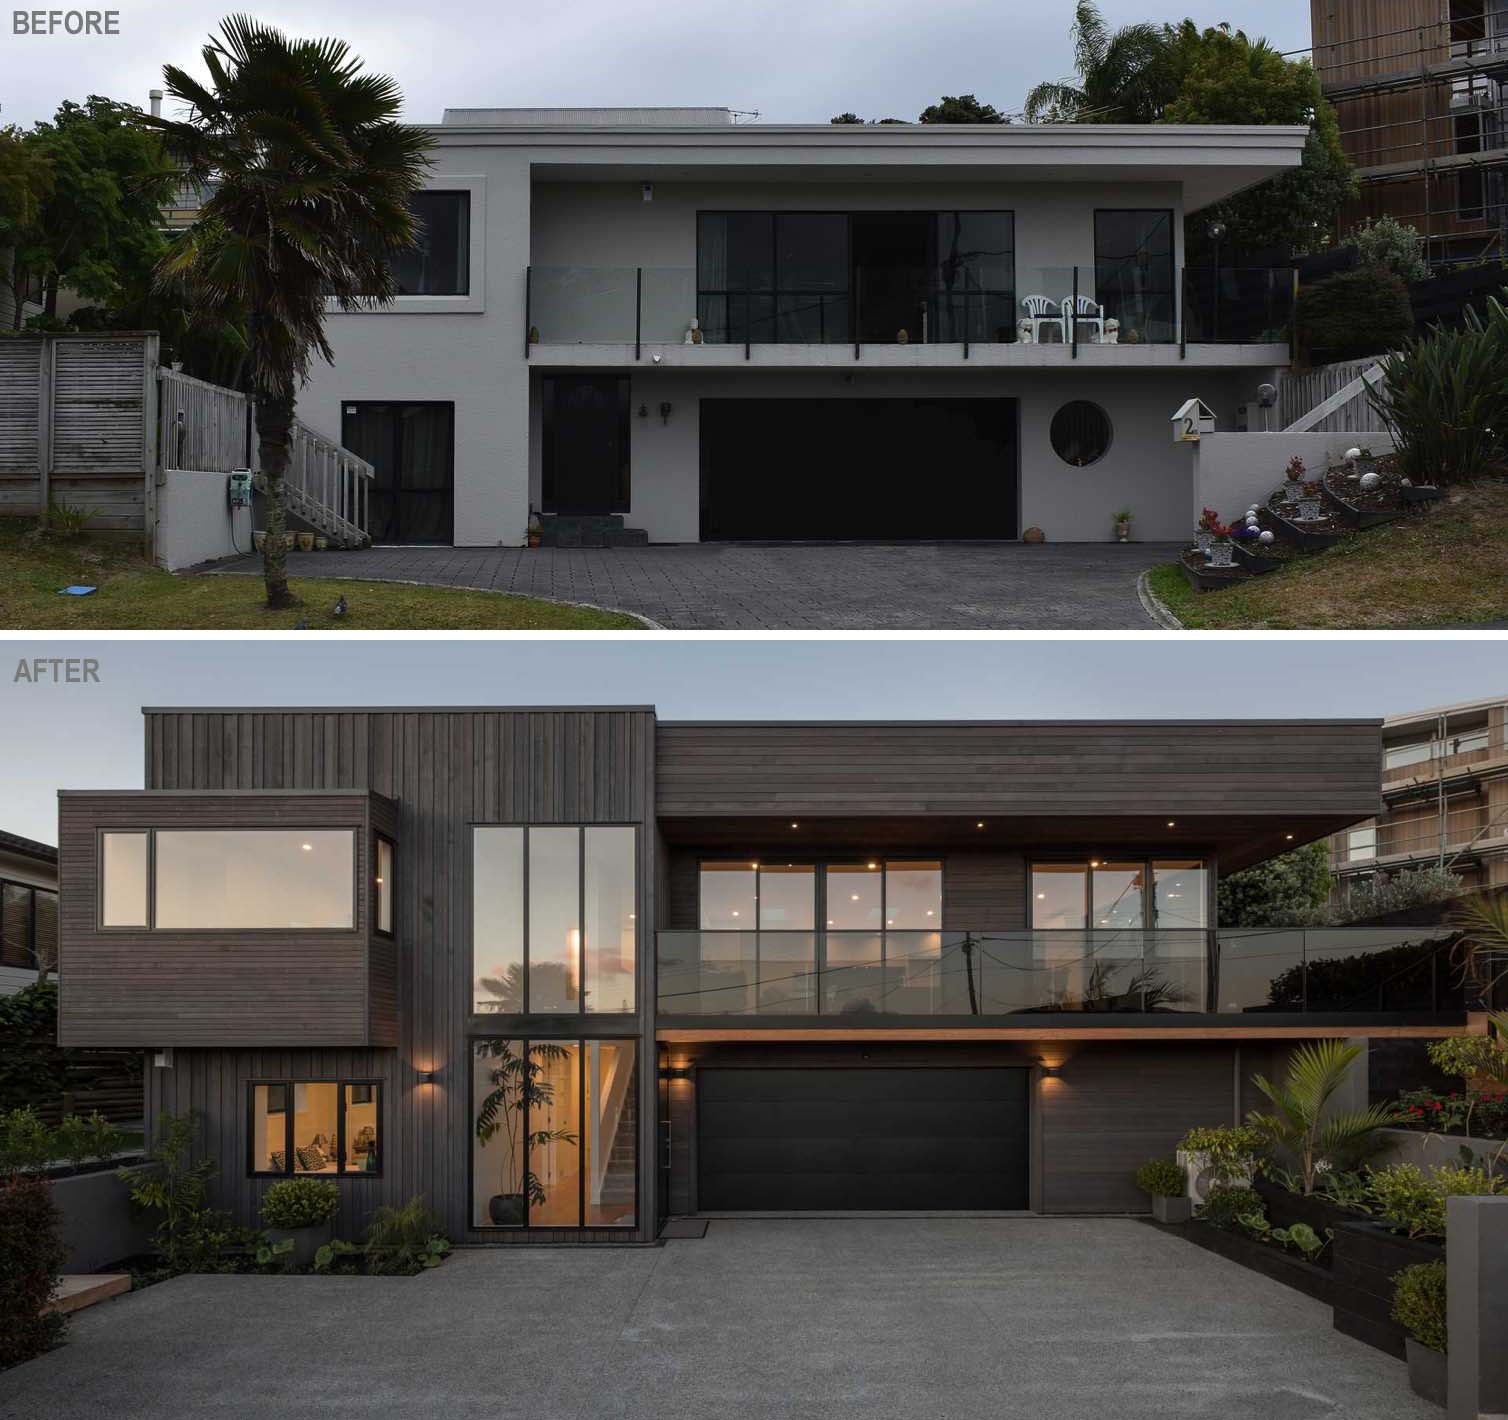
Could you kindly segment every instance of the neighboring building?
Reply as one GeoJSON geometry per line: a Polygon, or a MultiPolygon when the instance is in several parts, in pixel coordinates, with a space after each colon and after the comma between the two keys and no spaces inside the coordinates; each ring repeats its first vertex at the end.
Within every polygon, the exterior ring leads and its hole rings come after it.
{"type": "Polygon", "coordinates": [[[50,965],[56,961],[58,945],[58,849],[21,836],[0,832],[0,996],[13,994],[38,980],[38,959],[50,965]]]}
{"type": "Polygon", "coordinates": [[[1431,263],[1461,263],[1508,258],[1508,7],[1503,0],[1311,0],[1313,59],[1325,95],[1336,108],[1344,146],[1361,179],[1361,196],[1343,211],[1339,225],[1342,235],[1365,218],[1389,215],[1420,230],[1431,263]]]}
{"type": "Polygon", "coordinates": [[[1232,1122],[1257,1102],[1249,1080],[1313,1034],[1431,1038],[1467,1029],[1465,1005],[1423,945],[1396,931],[1332,931],[1307,948],[1302,932],[1212,930],[1217,878],[1378,813],[1378,721],[661,723],[649,707],[146,711],[146,789],[60,794],[63,920],[62,1044],[149,1050],[147,1113],[196,1111],[219,1172],[218,1201],[249,1223],[270,1179],[304,1171],[339,1181],[349,1217],[423,1193],[454,1238],[475,1241],[650,1241],[666,1214],[758,1209],[1026,1209],[1057,1213],[1139,1210],[1132,1170],[1197,1124],[1232,1122]]]}
{"type": "Polygon", "coordinates": [[[727,109],[505,110],[447,110],[417,206],[423,246],[397,263],[402,293],[391,308],[332,314],[326,325],[336,360],[317,367],[298,404],[301,416],[375,464],[370,531],[379,543],[521,544],[532,508],[554,520],[546,540],[648,539],[1013,539],[1035,524],[1053,541],[1112,540],[1115,512],[1130,507],[1139,539],[1185,539],[1196,514],[1192,449],[1172,443],[1170,417],[1191,395],[1204,399],[1227,430],[1288,358],[1292,270],[1220,271],[1184,269],[1184,217],[1300,163],[1304,127],[734,124],[727,109]]]}
{"type": "Polygon", "coordinates": [[[1389,717],[1383,722],[1382,785],[1384,808],[1382,814],[1330,837],[1331,861],[1338,897],[1375,874],[1442,864],[1460,875],[1471,889],[1508,887],[1508,695],[1389,717]]]}

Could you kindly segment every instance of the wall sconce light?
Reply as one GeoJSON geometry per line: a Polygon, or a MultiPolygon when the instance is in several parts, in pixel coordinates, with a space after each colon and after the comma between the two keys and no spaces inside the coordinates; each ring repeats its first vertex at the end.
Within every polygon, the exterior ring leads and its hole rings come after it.
{"type": "Polygon", "coordinates": [[[1053,1063],[1039,1059],[1038,1065],[1041,1075],[1045,1078],[1060,1078],[1062,1071],[1061,1063],[1053,1063]]]}
{"type": "Polygon", "coordinates": [[[169,1047],[155,1051],[153,1057],[154,1068],[165,1069],[173,1069],[174,1059],[173,1048],[169,1047]]]}
{"type": "Polygon", "coordinates": [[[659,410],[663,423],[668,425],[668,420],[672,410],[671,402],[665,401],[660,403],[659,410]]]}
{"type": "Polygon", "coordinates": [[[648,415],[648,405],[642,402],[637,411],[639,419],[647,419],[648,415]]]}
{"type": "Polygon", "coordinates": [[[416,1075],[417,1083],[426,1085],[435,1083],[437,1071],[431,1069],[426,1070],[419,1070],[416,1075]]]}
{"type": "Polygon", "coordinates": [[[660,1078],[668,1080],[686,1080],[690,1078],[692,1073],[689,1067],[683,1066],[674,1067],[668,1066],[660,1069],[658,1073],[660,1078]]]}

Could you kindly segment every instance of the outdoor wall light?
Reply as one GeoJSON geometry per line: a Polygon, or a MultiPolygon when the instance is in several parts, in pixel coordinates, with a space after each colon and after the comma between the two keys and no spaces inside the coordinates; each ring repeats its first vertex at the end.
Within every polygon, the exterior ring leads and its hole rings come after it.
{"type": "Polygon", "coordinates": [[[648,415],[648,405],[642,402],[638,409],[638,417],[641,419],[647,419],[648,415]]]}
{"type": "Polygon", "coordinates": [[[667,1066],[660,1069],[659,1074],[660,1078],[670,1080],[685,1080],[690,1078],[691,1074],[690,1068],[685,1066],[667,1066]]]}
{"type": "Polygon", "coordinates": [[[1044,1060],[1039,1060],[1038,1065],[1041,1075],[1045,1078],[1057,1078],[1061,1076],[1062,1068],[1061,1064],[1048,1062],[1044,1060]]]}
{"type": "Polygon", "coordinates": [[[660,403],[659,410],[663,423],[668,425],[668,420],[672,410],[671,402],[665,401],[660,403]]]}
{"type": "Polygon", "coordinates": [[[1175,827],[1176,825],[1174,820],[1168,820],[1166,826],[1171,829],[1175,827]]]}
{"type": "Polygon", "coordinates": [[[419,1070],[416,1075],[417,1083],[426,1085],[436,1083],[436,1072],[432,1069],[419,1070]]]}

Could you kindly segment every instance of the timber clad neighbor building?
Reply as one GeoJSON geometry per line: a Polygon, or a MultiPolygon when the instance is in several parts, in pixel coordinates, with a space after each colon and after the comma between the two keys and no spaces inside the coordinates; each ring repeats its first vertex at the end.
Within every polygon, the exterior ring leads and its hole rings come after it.
{"type": "Polygon", "coordinates": [[[1229,430],[1289,357],[1292,269],[1197,268],[1184,264],[1185,217],[1300,164],[1305,127],[739,124],[727,109],[450,109],[432,130],[434,164],[414,202],[422,244],[394,262],[400,294],[390,306],[328,315],[333,362],[315,367],[298,413],[374,465],[369,531],[378,544],[520,545],[536,512],[547,544],[848,539],[1012,539],[1036,525],[1053,541],[1111,541],[1116,511],[1131,507],[1140,539],[1184,539],[1197,515],[1193,450],[1170,441],[1172,413],[1197,395],[1229,430]]]}
{"type": "Polygon", "coordinates": [[[455,1240],[649,1243],[668,1215],[769,1210],[1138,1211],[1132,1170],[1198,1123],[1230,1122],[1253,1103],[1249,1077],[1314,1035],[1433,1037],[1469,1029],[1468,1005],[1433,960],[1440,944],[1391,931],[1216,931],[1217,878],[1379,814],[1380,721],[673,723],[641,706],[509,709],[147,710],[144,790],[60,794],[63,1044],[147,1049],[146,1114],[195,1112],[223,1204],[249,1223],[270,1180],[303,1173],[337,1180],[353,1227],[374,1206],[423,1194],[455,1240]]]}

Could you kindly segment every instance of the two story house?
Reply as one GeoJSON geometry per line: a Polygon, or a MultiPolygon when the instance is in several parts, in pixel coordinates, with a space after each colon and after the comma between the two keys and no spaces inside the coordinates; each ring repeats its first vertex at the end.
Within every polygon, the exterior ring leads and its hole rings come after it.
{"type": "Polygon", "coordinates": [[[377,542],[519,545],[536,511],[549,541],[685,542],[728,539],[1012,539],[1035,525],[1052,541],[1110,539],[1116,512],[1130,508],[1141,539],[1186,538],[1194,505],[1192,452],[1170,439],[1171,414],[1196,395],[1228,430],[1288,358],[1293,272],[1184,265],[1184,220],[1208,205],[1298,165],[1307,131],[1300,127],[740,124],[724,109],[449,110],[433,132],[433,168],[415,202],[422,245],[396,263],[401,293],[391,307],[330,315],[334,363],[315,369],[299,412],[375,465],[370,527],[377,542]]]}
{"type": "Polygon", "coordinates": [[[1235,1121],[1256,1102],[1250,1076],[1280,1070],[1294,1042],[1319,1036],[1432,1038],[1474,1028],[1439,941],[1407,930],[1249,931],[1216,929],[1218,877],[1379,813],[1379,721],[662,723],[650,706],[510,709],[146,710],[144,789],[60,795],[63,1044],[148,1049],[147,1117],[193,1111],[218,1170],[217,1200],[248,1223],[271,1180],[307,1174],[337,1181],[350,1229],[373,1207],[423,1194],[454,1238],[474,1242],[651,1242],[668,1215],[780,1210],[1134,1211],[1145,1206],[1131,1175],[1194,1125],[1235,1121]]]}

